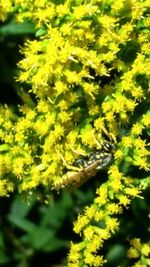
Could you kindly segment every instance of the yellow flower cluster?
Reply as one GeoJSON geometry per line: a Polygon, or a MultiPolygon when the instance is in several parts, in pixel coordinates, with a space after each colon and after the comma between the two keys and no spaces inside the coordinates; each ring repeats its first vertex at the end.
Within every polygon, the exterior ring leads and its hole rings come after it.
{"type": "Polygon", "coordinates": [[[1,0],[0,3],[0,21],[5,21],[7,17],[8,13],[12,11],[12,1],[11,0],[5,1],[6,0],[1,0]]]}
{"type": "MultiPolygon", "coordinates": [[[[97,196],[91,206],[86,208],[84,214],[79,216],[77,221],[74,225],[74,231],[83,236],[83,241],[78,244],[72,244],[70,253],[68,257],[68,266],[103,266],[105,259],[96,253],[103,245],[104,241],[110,238],[119,228],[119,222],[117,218],[124,208],[130,204],[132,198],[139,196],[139,189],[134,178],[128,175],[129,168],[134,166],[139,169],[150,170],[149,161],[149,145],[148,140],[150,133],[149,84],[150,65],[149,60],[149,20],[148,16],[149,0],[114,1],[106,0],[73,0],[59,1],[35,0],[25,1],[19,0],[5,1],[0,2],[0,19],[4,20],[7,12],[15,16],[18,21],[31,20],[35,25],[37,32],[34,40],[28,40],[22,48],[23,59],[17,64],[21,71],[16,81],[29,84],[30,89],[27,95],[31,93],[36,99],[35,103],[26,99],[23,106],[18,107],[18,115],[14,114],[8,107],[0,107],[0,178],[0,196],[7,195],[16,188],[21,192],[35,189],[41,185],[55,189],[67,186],[68,178],[73,174],[79,174],[75,164],[76,159],[84,158],[92,152],[101,148],[101,143],[106,139],[115,144],[114,163],[107,172],[108,180],[97,189],[97,196]]],[[[148,180],[145,185],[149,184],[148,180]]]]}
{"type": "Polygon", "coordinates": [[[131,259],[135,259],[137,261],[131,266],[134,267],[146,267],[150,265],[150,242],[146,243],[142,243],[140,239],[139,238],[135,238],[130,241],[130,243],[131,247],[129,249],[127,253],[127,257],[131,259]]]}
{"type": "Polygon", "coordinates": [[[139,197],[140,191],[137,187],[133,187],[129,178],[128,179],[118,170],[117,166],[114,165],[109,168],[109,180],[97,189],[97,196],[94,201],[94,202],[90,207],[86,207],[85,211],[83,215],[79,215],[77,220],[74,225],[74,231],[82,236],[83,240],[81,243],[76,244],[72,244],[69,256],[68,257],[68,266],[84,266],[84,264],[91,266],[102,266],[106,261],[101,255],[97,256],[97,252],[99,254],[105,240],[109,239],[119,228],[119,220],[115,217],[121,213],[124,206],[127,207],[133,197],[139,197]],[[74,250],[78,247],[77,257],[74,256],[74,250]],[[100,224],[103,226],[96,226],[100,224]],[[83,251],[83,245],[84,247],[84,254],[83,251]]]}

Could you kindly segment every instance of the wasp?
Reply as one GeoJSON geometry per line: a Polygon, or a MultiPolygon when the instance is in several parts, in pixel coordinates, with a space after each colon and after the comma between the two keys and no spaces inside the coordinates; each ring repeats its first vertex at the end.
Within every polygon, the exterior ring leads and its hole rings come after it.
{"type": "Polygon", "coordinates": [[[96,149],[96,150],[91,152],[85,157],[83,157],[79,159],[74,162],[74,166],[79,167],[79,171],[66,173],[60,184],[60,181],[59,184],[54,186],[54,189],[57,190],[64,187],[71,188],[71,190],[79,187],[80,186],[92,177],[96,175],[96,174],[99,170],[103,170],[108,167],[111,162],[114,153],[116,149],[115,145],[109,141],[105,141],[100,149],[96,149]]]}

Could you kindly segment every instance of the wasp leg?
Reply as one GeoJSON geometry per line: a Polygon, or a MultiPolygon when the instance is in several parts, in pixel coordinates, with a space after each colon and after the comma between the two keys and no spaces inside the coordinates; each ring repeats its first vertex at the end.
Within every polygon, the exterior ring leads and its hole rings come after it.
{"type": "Polygon", "coordinates": [[[83,153],[77,150],[73,149],[73,148],[70,144],[69,146],[70,150],[74,153],[81,156],[86,157],[88,155],[85,153],[83,153]]]}
{"type": "Polygon", "coordinates": [[[81,167],[79,166],[74,166],[67,164],[66,160],[65,159],[61,153],[57,151],[57,152],[59,155],[65,166],[67,170],[70,170],[77,171],[77,172],[81,170],[81,167]]]}
{"type": "Polygon", "coordinates": [[[102,131],[105,135],[106,136],[109,138],[110,142],[112,141],[115,145],[117,141],[116,139],[116,136],[112,133],[107,131],[107,130],[103,125],[101,128],[102,131]]]}

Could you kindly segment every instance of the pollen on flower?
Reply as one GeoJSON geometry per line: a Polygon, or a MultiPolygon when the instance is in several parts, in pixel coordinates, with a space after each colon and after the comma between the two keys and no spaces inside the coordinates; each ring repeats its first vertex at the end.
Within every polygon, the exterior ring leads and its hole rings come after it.
{"type": "Polygon", "coordinates": [[[100,248],[103,246],[104,241],[99,234],[94,234],[92,240],[91,238],[90,242],[87,243],[87,248],[88,252],[93,253],[94,253],[100,248]]]}
{"type": "Polygon", "coordinates": [[[131,247],[128,251],[127,253],[127,257],[130,258],[136,259],[137,258],[141,255],[140,254],[135,248],[131,247]]]}
{"type": "MultiPolygon", "coordinates": [[[[96,211],[94,217],[95,221],[102,221],[103,220],[105,216],[105,212],[100,210],[98,211],[96,211]]],[[[99,203],[101,203],[100,200],[99,203]]]]}
{"type": "Polygon", "coordinates": [[[137,167],[138,165],[140,169],[146,169],[144,170],[149,171],[150,169],[149,163],[147,159],[148,158],[142,158],[137,156],[134,161],[134,163],[137,167]]]}
{"type": "Polygon", "coordinates": [[[93,218],[95,214],[95,209],[93,204],[91,207],[87,207],[85,210],[85,213],[88,218],[91,219],[93,218]]]}
{"type": "Polygon", "coordinates": [[[119,182],[123,177],[123,173],[120,172],[117,166],[113,165],[112,165],[108,171],[108,173],[111,179],[115,180],[119,182]]]}
{"type": "Polygon", "coordinates": [[[97,192],[96,192],[98,195],[95,200],[95,203],[99,205],[102,205],[106,203],[107,201],[108,195],[107,188],[106,188],[102,186],[98,189],[97,188],[97,192]]]}
{"type": "Polygon", "coordinates": [[[140,193],[140,190],[139,189],[135,187],[129,188],[126,187],[124,190],[127,195],[132,195],[130,196],[138,197],[140,193]]]}
{"type": "Polygon", "coordinates": [[[150,253],[150,245],[148,244],[143,244],[142,248],[141,249],[141,254],[145,256],[148,256],[150,253]]]}
{"type": "Polygon", "coordinates": [[[107,227],[103,229],[99,227],[96,227],[95,225],[94,230],[95,228],[95,233],[97,233],[99,237],[99,239],[106,240],[110,238],[110,232],[108,228],[107,227]]]}
{"type": "Polygon", "coordinates": [[[75,262],[77,264],[79,262],[80,258],[80,246],[77,244],[75,244],[71,243],[70,254],[69,252],[68,258],[69,262],[75,262]]]}
{"type": "Polygon", "coordinates": [[[117,149],[117,150],[114,155],[115,160],[122,160],[124,156],[123,151],[121,149],[117,149]]]}
{"type": "Polygon", "coordinates": [[[86,239],[88,240],[92,240],[92,239],[94,235],[94,229],[90,224],[89,226],[85,228],[83,232],[86,239]]]}
{"type": "Polygon", "coordinates": [[[122,139],[122,143],[124,146],[125,147],[129,147],[129,148],[133,146],[133,142],[131,138],[132,137],[126,136],[125,135],[122,139]]]}
{"type": "Polygon", "coordinates": [[[80,233],[80,232],[84,227],[85,229],[85,227],[89,222],[88,218],[86,217],[88,216],[83,216],[79,215],[78,218],[79,219],[75,222],[74,226],[74,230],[76,233],[80,233]]]}
{"type": "Polygon", "coordinates": [[[116,218],[108,217],[106,220],[106,224],[107,230],[112,232],[113,234],[116,230],[117,228],[118,230],[119,226],[119,222],[116,218]]]}
{"type": "Polygon", "coordinates": [[[8,194],[7,191],[7,185],[6,187],[7,181],[5,180],[0,180],[0,196],[2,197],[7,195],[8,194]]]}
{"type": "Polygon", "coordinates": [[[113,203],[110,203],[106,205],[106,209],[112,214],[117,214],[122,212],[122,208],[117,204],[113,203]]]}
{"type": "Polygon", "coordinates": [[[142,126],[141,124],[137,122],[137,123],[133,125],[132,130],[132,134],[136,135],[140,135],[141,134],[144,127],[143,128],[143,124],[142,126]]]}
{"type": "Polygon", "coordinates": [[[119,203],[126,207],[130,204],[130,200],[129,197],[128,197],[124,195],[119,195],[118,197],[119,203]]]}
{"type": "Polygon", "coordinates": [[[149,127],[150,123],[150,114],[148,113],[146,114],[144,114],[142,118],[142,122],[145,127],[149,127]]]}
{"type": "Polygon", "coordinates": [[[101,130],[101,129],[105,128],[104,118],[101,117],[99,118],[94,121],[94,125],[97,130],[101,130]]]}
{"type": "Polygon", "coordinates": [[[85,262],[87,264],[90,266],[98,267],[103,266],[103,264],[107,261],[105,260],[104,260],[102,256],[98,256],[94,255],[91,253],[86,253],[85,262]]]}

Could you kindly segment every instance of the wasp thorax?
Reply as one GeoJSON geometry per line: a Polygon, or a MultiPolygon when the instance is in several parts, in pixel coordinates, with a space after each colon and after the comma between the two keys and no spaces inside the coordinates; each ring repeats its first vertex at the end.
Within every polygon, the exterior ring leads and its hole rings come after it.
{"type": "Polygon", "coordinates": [[[85,168],[93,164],[94,163],[98,163],[94,165],[94,168],[97,170],[104,169],[111,161],[113,154],[115,150],[115,145],[109,142],[105,141],[100,149],[95,149],[97,150],[93,151],[86,156],[86,157],[79,159],[75,162],[75,166],[79,166],[80,167],[85,168]]]}

